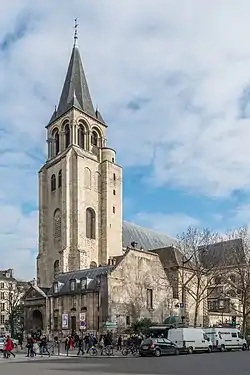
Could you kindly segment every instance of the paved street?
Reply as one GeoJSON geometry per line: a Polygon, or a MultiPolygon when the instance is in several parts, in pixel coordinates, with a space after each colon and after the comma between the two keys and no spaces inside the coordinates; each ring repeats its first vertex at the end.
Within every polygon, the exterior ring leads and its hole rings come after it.
{"type": "Polygon", "coordinates": [[[8,363],[0,362],[0,372],[6,375],[20,374],[31,375],[35,373],[37,375],[57,375],[67,373],[73,375],[84,374],[101,375],[116,374],[120,375],[127,374],[142,374],[189,375],[249,375],[250,371],[250,352],[232,352],[230,353],[199,354],[190,356],[152,358],[106,358],[102,359],[82,358],[69,358],[63,357],[59,359],[55,358],[50,360],[37,358],[28,362],[15,363],[15,358],[8,363]]]}

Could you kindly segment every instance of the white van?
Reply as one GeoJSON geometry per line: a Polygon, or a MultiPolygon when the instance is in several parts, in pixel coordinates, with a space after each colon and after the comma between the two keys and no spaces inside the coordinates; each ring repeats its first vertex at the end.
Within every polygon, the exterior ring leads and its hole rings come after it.
{"type": "Polygon", "coordinates": [[[222,351],[222,352],[226,350],[239,349],[246,350],[247,348],[247,342],[244,338],[243,336],[237,328],[218,328],[213,327],[211,328],[204,328],[204,330],[212,342],[213,346],[214,349],[222,351]]]}
{"type": "Polygon", "coordinates": [[[185,352],[189,354],[200,351],[208,352],[212,352],[212,342],[203,330],[202,328],[172,328],[174,329],[169,329],[168,334],[168,339],[174,343],[179,348],[180,352],[185,352]]]}

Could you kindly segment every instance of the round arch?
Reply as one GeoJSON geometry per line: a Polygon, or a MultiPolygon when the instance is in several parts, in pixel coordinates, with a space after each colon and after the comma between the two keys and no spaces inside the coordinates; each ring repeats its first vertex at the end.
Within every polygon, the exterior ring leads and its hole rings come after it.
{"type": "Polygon", "coordinates": [[[63,119],[61,123],[61,130],[64,131],[65,131],[65,128],[67,125],[70,126],[70,122],[69,118],[65,118],[67,119],[63,119]]]}
{"type": "Polygon", "coordinates": [[[88,122],[84,119],[83,118],[79,118],[77,122],[77,124],[80,128],[81,125],[83,127],[86,134],[90,131],[90,126],[88,122]]]}

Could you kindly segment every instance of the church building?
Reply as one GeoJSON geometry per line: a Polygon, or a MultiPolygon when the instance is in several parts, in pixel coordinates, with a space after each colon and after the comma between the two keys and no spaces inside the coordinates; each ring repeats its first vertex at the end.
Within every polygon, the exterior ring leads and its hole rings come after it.
{"type": "Polygon", "coordinates": [[[117,162],[116,151],[108,146],[107,125],[100,112],[93,105],[78,46],[76,37],[59,103],[46,127],[47,133],[48,157],[39,172],[39,251],[37,257],[37,278],[26,294],[24,302],[25,306],[25,327],[27,332],[38,330],[59,335],[82,329],[93,332],[102,331],[111,327],[121,331],[127,328],[136,320],[143,318],[149,318],[156,322],[162,323],[169,315],[176,315],[176,305],[178,300],[173,298],[173,289],[165,271],[166,253],[175,244],[175,239],[138,226],[122,220],[122,168],[117,162]],[[161,260],[161,255],[166,247],[166,252],[161,260]],[[154,251],[161,248],[161,252],[154,251]]]}

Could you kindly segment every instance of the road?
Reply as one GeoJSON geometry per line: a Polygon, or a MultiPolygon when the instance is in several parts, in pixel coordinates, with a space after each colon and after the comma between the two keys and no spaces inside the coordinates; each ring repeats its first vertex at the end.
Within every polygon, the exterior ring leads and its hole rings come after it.
{"type": "Polygon", "coordinates": [[[184,355],[176,357],[146,358],[105,358],[101,359],[95,358],[70,358],[38,359],[30,360],[27,362],[15,363],[15,359],[7,363],[0,362],[0,372],[6,375],[22,374],[29,375],[45,375],[60,375],[64,374],[77,375],[81,373],[83,375],[110,375],[115,374],[120,375],[129,374],[144,375],[148,374],[153,375],[161,374],[168,375],[250,375],[250,351],[245,352],[217,353],[208,354],[184,355]]]}

